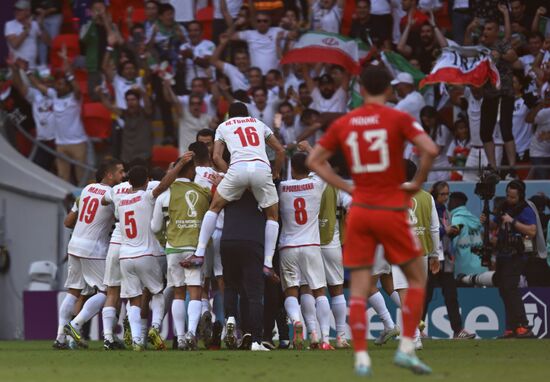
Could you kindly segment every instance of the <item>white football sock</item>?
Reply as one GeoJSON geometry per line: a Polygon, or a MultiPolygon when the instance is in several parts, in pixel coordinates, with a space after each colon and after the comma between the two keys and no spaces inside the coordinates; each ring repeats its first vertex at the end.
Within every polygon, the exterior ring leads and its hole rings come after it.
{"type": "Polygon", "coordinates": [[[315,298],[310,294],[302,294],[300,297],[300,306],[303,318],[304,318],[308,333],[311,333],[313,331],[318,332],[315,302],[315,298]]]}
{"type": "Polygon", "coordinates": [[[197,248],[195,255],[200,257],[204,257],[207,245],[216,228],[216,223],[218,214],[212,211],[207,211],[203,218],[200,230],[198,243],[197,248]]]}
{"type": "Polygon", "coordinates": [[[152,326],[158,329],[160,329],[161,324],[164,317],[165,310],[164,301],[164,296],[161,292],[152,296],[151,302],[152,318],[152,326]]]}
{"type": "Polygon", "coordinates": [[[106,295],[102,293],[97,293],[87,300],[84,304],[80,312],[70,323],[79,330],[83,325],[93,317],[100,312],[106,300],[106,295]]]}
{"type": "Polygon", "coordinates": [[[320,296],[315,299],[316,305],[317,320],[318,320],[321,331],[322,338],[323,342],[329,343],[330,325],[330,317],[331,313],[330,306],[329,302],[326,296],[320,296]]]}
{"type": "Polygon", "coordinates": [[[210,304],[208,299],[204,298],[202,299],[201,300],[201,318],[206,311],[210,311],[210,304]]]}
{"type": "Polygon", "coordinates": [[[391,295],[390,296],[391,300],[398,306],[396,307],[401,307],[401,300],[399,295],[397,291],[393,291],[391,295]]]}
{"type": "Polygon", "coordinates": [[[338,336],[345,336],[346,323],[347,309],[345,297],[343,294],[331,297],[331,308],[335,321],[335,326],[336,332],[338,336]]]}
{"type": "Polygon", "coordinates": [[[143,344],[141,335],[142,333],[142,329],[141,308],[138,306],[131,306],[128,312],[128,317],[131,330],[133,339],[133,343],[134,342],[138,344],[143,344]]]}
{"type": "Polygon", "coordinates": [[[190,300],[188,306],[188,331],[192,333],[194,335],[196,335],[196,331],[200,318],[201,309],[201,305],[202,305],[200,300],[190,300]]]}
{"type": "Polygon", "coordinates": [[[115,325],[116,319],[116,309],[113,307],[104,307],[102,311],[102,321],[103,325],[104,339],[109,340],[107,341],[114,342],[113,333],[113,329],[115,325]]]}
{"type": "Polygon", "coordinates": [[[265,233],[264,258],[264,265],[268,266],[269,268],[273,268],[272,261],[276,245],[277,240],[279,231],[279,223],[275,221],[271,220],[266,220],[265,233]]]}
{"type": "Polygon", "coordinates": [[[374,309],[379,316],[382,321],[384,325],[384,330],[394,329],[395,325],[388,310],[386,306],[385,301],[380,291],[379,291],[374,294],[368,298],[368,302],[374,309]]]}
{"type": "Polygon", "coordinates": [[[185,318],[186,313],[185,308],[185,300],[178,299],[174,299],[172,303],[172,315],[175,329],[178,340],[185,338],[185,322],[186,316],[185,318]]]}
{"type": "Polygon", "coordinates": [[[400,340],[398,347],[398,350],[405,353],[410,354],[414,354],[415,350],[415,346],[414,341],[412,338],[405,337],[401,337],[400,340]]]}
{"type": "Polygon", "coordinates": [[[66,339],[64,332],[64,327],[71,319],[73,315],[75,305],[78,299],[70,293],[67,293],[64,298],[60,306],[58,314],[58,324],[57,341],[64,343],[66,339]]]}
{"type": "Polygon", "coordinates": [[[288,315],[292,322],[293,323],[300,321],[300,307],[297,298],[295,297],[289,296],[291,297],[286,297],[284,303],[285,309],[288,315]]]}

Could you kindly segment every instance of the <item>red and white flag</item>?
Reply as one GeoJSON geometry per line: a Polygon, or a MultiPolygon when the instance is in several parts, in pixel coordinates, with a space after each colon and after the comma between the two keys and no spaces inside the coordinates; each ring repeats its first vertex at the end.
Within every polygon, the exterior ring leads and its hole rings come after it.
{"type": "Polygon", "coordinates": [[[471,85],[475,87],[481,87],[488,81],[498,89],[500,86],[500,78],[498,70],[491,59],[490,52],[487,48],[478,46],[470,47],[452,46],[444,48],[442,52],[430,74],[425,77],[420,83],[421,88],[427,85],[439,83],[444,83],[454,85],[471,85]]]}
{"type": "Polygon", "coordinates": [[[308,32],[301,36],[294,48],[287,52],[281,60],[281,64],[304,63],[325,63],[339,65],[343,67],[352,74],[358,74],[360,71],[360,58],[359,45],[356,40],[338,34],[322,32],[308,32]]]}

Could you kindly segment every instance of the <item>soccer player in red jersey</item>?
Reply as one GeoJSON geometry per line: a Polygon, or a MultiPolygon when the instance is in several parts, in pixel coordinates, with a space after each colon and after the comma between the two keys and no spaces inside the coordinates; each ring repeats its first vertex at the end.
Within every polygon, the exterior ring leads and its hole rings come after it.
{"type": "Polygon", "coordinates": [[[429,374],[432,370],[415,356],[413,337],[421,316],[424,302],[426,278],[420,246],[410,226],[407,211],[411,195],[417,192],[426,178],[438,149],[419,123],[407,114],[385,106],[386,98],[391,94],[390,75],[383,67],[370,66],[363,71],[361,79],[364,93],[365,104],[333,122],[309,156],[307,166],[330,184],[352,194],[353,202],[347,219],[346,240],[344,251],[344,265],[351,270],[350,301],[350,315],[349,320],[355,353],[355,370],[360,375],[370,375],[371,363],[367,352],[366,333],[367,328],[366,301],[370,287],[371,271],[377,244],[383,244],[387,261],[401,266],[410,286],[403,304],[403,332],[393,363],[419,374],[429,374]],[[420,154],[420,164],[417,174],[411,182],[405,183],[405,171],[403,157],[404,146],[408,140],[417,147],[420,154]],[[353,186],[339,176],[324,162],[340,149],[343,153],[353,178],[353,186]]]}

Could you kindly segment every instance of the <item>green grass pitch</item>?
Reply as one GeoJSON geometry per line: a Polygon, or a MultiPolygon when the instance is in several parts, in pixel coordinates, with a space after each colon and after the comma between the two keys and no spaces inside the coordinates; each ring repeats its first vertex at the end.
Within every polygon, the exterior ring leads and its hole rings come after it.
{"type": "MultiPolygon", "coordinates": [[[[167,381],[225,381],[275,381],[279,382],[296,381],[331,381],[339,382],[359,380],[352,372],[352,351],[306,351],[280,350],[267,353],[258,353],[239,351],[201,351],[191,352],[169,351],[160,352],[148,351],[137,353],[130,351],[104,351],[99,342],[92,343],[89,350],[61,351],[52,351],[50,342],[40,341],[8,341],[0,343],[0,382],[22,381],[57,382],[63,381],[82,382],[146,381],[150,382],[167,381]]],[[[380,348],[369,343],[374,375],[371,380],[399,382],[429,380],[490,382],[523,381],[537,382],[550,381],[550,340],[478,340],[472,341],[426,340],[419,356],[435,370],[432,376],[418,376],[392,365],[392,358],[398,342],[394,341],[380,348]]]]}

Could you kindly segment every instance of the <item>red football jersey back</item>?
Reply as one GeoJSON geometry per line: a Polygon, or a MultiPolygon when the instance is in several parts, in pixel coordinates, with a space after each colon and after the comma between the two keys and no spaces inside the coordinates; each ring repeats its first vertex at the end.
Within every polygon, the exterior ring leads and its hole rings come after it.
{"type": "Polygon", "coordinates": [[[346,160],[356,188],[353,197],[354,202],[380,207],[395,208],[407,208],[409,196],[399,188],[405,179],[405,173],[403,155],[405,143],[420,134],[425,133],[421,125],[410,115],[383,105],[373,104],[367,104],[334,121],[319,142],[326,149],[334,152],[340,149],[343,153],[346,160]]]}

